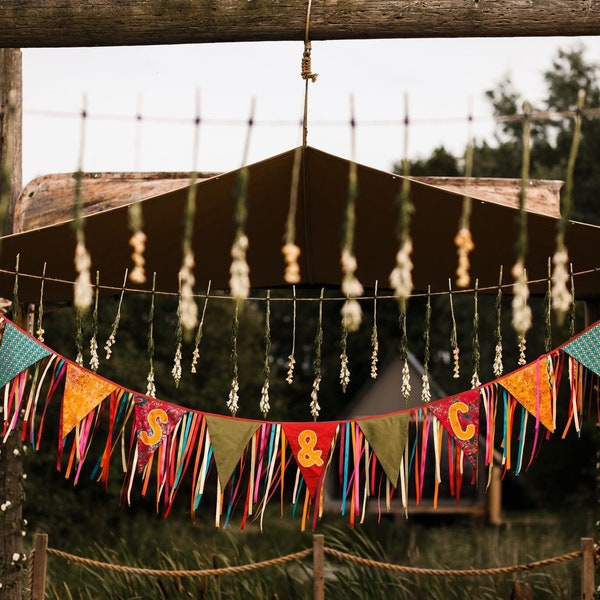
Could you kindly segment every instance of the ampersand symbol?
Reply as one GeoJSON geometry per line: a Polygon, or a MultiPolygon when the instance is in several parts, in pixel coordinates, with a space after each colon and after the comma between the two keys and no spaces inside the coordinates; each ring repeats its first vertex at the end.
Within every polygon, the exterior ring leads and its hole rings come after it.
{"type": "Polygon", "coordinates": [[[322,454],[322,450],[315,450],[315,446],[317,442],[317,434],[312,430],[303,430],[298,436],[298,443],[300,447],[297,458],[300,465],[307,468],[314,466],[323,466],[324,463],[321,457],[322,454]]]}
{"type": "Polygon", "coordinates": [[[157,443],[161,440],[163,431],[161,424],[166,424],[168,421],[168,416],[165,410],[161,409],[151,409],[148,414],[148,422],[151,432],[143,431],[140,432],[139,437],[140,441],[146,445],[151,446],[157,443]]]}

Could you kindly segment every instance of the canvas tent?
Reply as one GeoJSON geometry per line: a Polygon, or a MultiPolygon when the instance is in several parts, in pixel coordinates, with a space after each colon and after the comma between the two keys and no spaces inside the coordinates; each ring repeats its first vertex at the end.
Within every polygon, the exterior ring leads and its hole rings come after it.
{"type": "MultiPolygon", "coordinates": [[[[247,233],[250,244],[248,255],[251,284],[255,289],[284,286],[281,249],[289,207],[291,184],[296,155],[301,157],[295,240],[302,252],[300,259],[302,286],[339,286],[341,275],[339,259],[343,212],[348,193],[349,161],[310,147],[300,147],[248,166],[249,179],[247,233]]],[[[0,265],[0,288],[6,297],[12,289],[17,253],[19,257],[19,293],[21,301],[37,303],[40,286],[39,277],[46,262],[45,301],[69,301],[72,297],[72,282],[75,278],[74,262],[75,233],[72,221],[68,221],[2,237],[0,265]]],[[[463,197],[458,187],[434,185],[415,179],[411,183],[411,198],[415,207],[410,230],[413,241],[413,273],[415,292],[446,291],[456,268],[456,252],[453,240],[461,214],[463,197]]],[[[397,200],[403,177],[357,165],[358,189],[355,241],[359,280],[369,289],[378,281],[380,289],[387,286],[398,248],[396,232],[397,200]]],[[[203,290],[210,279],[213,290],[228,288],[231,243],[234,237],[233,211],[239,170],[206,178],[196,183],[197,205],[194,226],[193,248],[196,260],[196,287],[203,290]]],[[[147,238],[146,263],[147,273],[157,272],[157,289],[177,292],[184,214],[189,188],[184,179],[172,190],[140,201],[147,238]]],[[[517,208],[498,204],[493,198],[473,193],[471,224],[475,248],[471,255],[471,273],[482,291],[497,286],[500,266],[504,266],[504,282],[510,283],[510,266],[514,264],[517,208]]],[[[92,272],[99,271],[101,285],[121,289],[125,269],[131,267],[127,205],[123,205],[85,217],[85,241],[92,259],[92,272]]],[[[575,273],[588,272],[576,278],[575,289],[578,298],[596,297],[600,284],[595,251],[600,241],[600,227],[572,222],[568,228],[566,241],[575,273]]],[[[533,293],[545,293],[549,258],[554,253],[557,217],[529,212],[527,269],[533,293]]]]}

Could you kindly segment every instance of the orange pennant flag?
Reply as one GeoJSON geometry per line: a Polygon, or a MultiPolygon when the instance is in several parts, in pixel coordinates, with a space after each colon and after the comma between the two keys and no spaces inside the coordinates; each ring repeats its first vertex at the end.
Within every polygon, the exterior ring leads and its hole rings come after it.
{"type": "Polygon", "coordinates": [[[68,363],[67,367],[62,409],[62,434],[63,438],[89,413],[117,388],[115,384],[99,376],[72,363],[68,363]]]}
{"type": "Polygon", "coordinates": [[[551,392],[545,360],[542,358],[498,380],[499,384],[503,387],[531,414],[535,417],[550,431],[554,432],[551,392]]]}

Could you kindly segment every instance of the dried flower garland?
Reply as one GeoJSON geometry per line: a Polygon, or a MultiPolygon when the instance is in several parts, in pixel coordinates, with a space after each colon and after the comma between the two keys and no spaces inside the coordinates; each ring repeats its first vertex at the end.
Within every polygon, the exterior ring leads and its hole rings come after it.
{"type": "Polygon", "coordinates": [[[400,358],[402,366],[402,375],[401,392],[403,399],[407,402],[410,396],[411,391],[410,372],[408,361],[408,345],[407,326],[406,303],[401,303],[400,308],[399,323],[401,331],[400,354],[400,358]]]}
{"type": "Polygon", "coordinates": [[[345,315],[342,313],[341,326],[341,336],[340,345],[341,349],[340,358],[340,370],[339,377],[342,390],[345,393],[350,380],[349,360],[348,358],[347,351],[348,329],[345,315]]]}
{"type": "Polygon", "coordinates": [[[209,280],[206,293],[201,316],[196,333],[194,344],[194,348],[192,356],[191,369],[192,374],[197,372],[197,364],[200,356],[199,349],[203,333],[203,326],[210,292],[211,284],[211,280],[209,280]]]}
{"type": "Polygon", "coordinates": [[[479,331],[478,293],[478,280],[475,281],[474,296],[473,332],[472,351],[472,364],[473,368],[472,370],[471,387],[474,388],[478,387],[482,384],[479,377],[480,365],[480,354],[479,331]]]}
{"type": "Polygon", "coordinates": [[[286,381],[289,385],[293,382],[295,363],[296,363],[295,356],[296,334],[296,324],[297,308],[296,289],[294,284],[293,289],[293,304],[292,327],[292,346],[290,355],[288,357],[288,368],[286,377],[286,381]]]}
{"type": "Polygon", "coordinates": [[[41,280],[40,289],[40,297],[39,301],[36,334],[38,340],[43,343],[45,338],[43,336],[45,332],[43,325],[44,303],[43,305],[44,288],[46,269],[46,262],[44,262],[41,280]]]}
{"type": "Polygon", "coordinates": [[[182,312],[182,303],[181,280],[180,278],[179,285],[177,316],[177,323],[175,332],[176,342],[176,348],[174,358],[174,363],[171,372],[176,388],[178,388],[182,374],[182,345],[183,337],[182,312]]]}
{"type": "Polygon", "coordinates": [[[581,112],[585,101],[585,90],[579,90],[572,143],[568,161],[564,192],[561,204],[561,218],[558,225],[556,240],[556,249],[552,259],[554,267],[552,279],[553,283],[551,292],[553,308],[557,317],[558,323],[562,324],[570,306],[571,298],[567,285],[569,278],[567,266],[569,262],[568,252],[565,242],[565,236],[572,208],[572,201],[574,170],[580,142],[582,118],[581,112]]]}
{"type": "Polygon", "coordinates": [[[320,413],[321,408],[318,401],[318,397],[322,375],[321,370],[323,336],[322,315],[324,290],[322,287],[320,295],[317,329],[315,339],[315,354],[313,363],[314,371],[314,376],[311,394],[310,412],[315,422],[320,413]]]}
{"type": "Polygon", "coordinates": [[[500,377],[503,373],[503,351],[502,328],[501,316],[502,310],[502,285],[503,269],[501,265],[500,270],[498,288],[495,301],[496,323],[494,334],[495,348],[494,352],[493,371],[495,377],[500,377]]]}
{"type": "Polygon", "coordinates": [[[147,338],[148,344],[147,354],[149,365],[149,371],[147,377],[147,388],[146,395],[152,397],[156,397],[155,377],[154,368],[154,351],[155,349],[153,332],[154,324],[155,301],[156,279],[156,274],[154,271],[153,276],[153,280],[151,298],[151,303],[148,318],[149,325],[147,338]]]}
{"type": "Polygon", "coordinates": [[[389,277],[389,282],[400,304],[405,304],[413,291],[412,271],[413,265],[411,257],[413,248],[410,233],[410,222],[412,213],[414,209],[410,195],[410,182],[408,178],[410,170],[410,162],[408,158],[408,131],[409,127],[408,106],[408,100],[405,98],[404,141],[404,150],[402,164],[402,173],[403,177],[399,193],[396,200],[398,211],[398,218],[396,231],[399,247],[396,257],[396,265],[389,277]]]}
{"type": "Polygon", "coordinates": [[[232,378],[230,390],[227,402],[227,407],[232,415],[235,416],[239,408],[239,381],[238,358],[237,346],[239,330],[239,300],[236,300],[234,314],[232,321],[231,332],[231,353],[230,360],[232,372],[232,378]]]}
{"type": "Polygon", "coordinates": [[[106,359],[109,360],[111,356],[112,352],[112,347],[116,342],[116,336],[120,321],[121,315],[121,310],[125,289],[126,282],[127,280],[128,270],[126,269],[119,299],[117,309],[116,315],[111,327],[111,332],[105,344],[104,349],[106,352],[106,359]]]}
{"type": "Polygon", "coordinates": [[[373,303],[373,324],[371,334],[371,345],[372,349],[371,356],[371,362],[370,375],[372,379],[377,378],[378,372],[377,368],[379,347],[377,320],[377,304],[378,282],[376,279],[375,283],[373,303]]]}
{"type": "Polygon", "coordinates": [[[453,297],[451,282],[449,278],[449,299],[451,318],[452,326],[451,324],[450,343],[452,351],[453,371],[453,378],[460,378],[460,351],[458,343],[457,328],[454,310],[453,297]]]}
{"type": "Polygon", "coordinates": [[[96,372],[99,367],[98,345],[97,341],[98,329],[98,313],[99,291],[99,273],[97,270],[96,275],[95,295],[94,308],[92,316],[92,334],[90,340],[90,369],[95,372],[96,372]]]}
{"type": "Polygon", "coordinates": [[[265,344],[263,368],[263,385],[261,391],[260,410],[264,418],[266,418],[270,409],[269,386],[270,388],[270,366],[271,344],[271,332],[270,321],[271,315],[270,298],[271,300],[270,289],[267,293],[266,303],[264,340],[265,344]]]}
{"type": "Polygon", "coordinates": [[[282,252],[285,264],[284,279],[286,283],[294,285],[300,282],[300,267],[298,261],[301,251],[295,240],[295,224],[296,220],[298,192],[300,183],[300,170],[302,159],[302,147],[298,147],[295,151],[290,188],[290,201],[286,225],[286,229],[284,238],[285,242],[282,248],[282,252]]]}
{"type": "Polygon", "coordinates": [[[427,403],[431,400],[431,395],[429,375],[430,347],[431,337],[430,333],[431,323],[431,301],[430,286],[428,286],[426,310],[425,315],[424,334],[423,332],[424,344],[423,371],[422,376],[422,391],[421,398],[422,402],[427,403]]]}

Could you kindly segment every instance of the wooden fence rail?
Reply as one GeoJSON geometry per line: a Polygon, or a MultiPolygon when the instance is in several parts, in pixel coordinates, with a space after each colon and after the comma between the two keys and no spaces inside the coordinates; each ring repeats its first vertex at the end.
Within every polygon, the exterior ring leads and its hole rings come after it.
{"type": "Polygon", "coordinates": [[[90,566],[144,576],[165,577],[202,577],[225,574],[242,573],[304,558],[312,554],[313,570],[313,600],[325,600],[325,555],[327,554],[340,561],[353,562],[364,567],[377,568],[398,572],[437,576],[473,576],[505,574],[536,569],[578,558],[582,559],[581,580],[581,600],[592,600],[595,592],[595,575],[597,546],[592,538],[581,538],[581,550],[560,556],[524,564],[496,568],[460,570],[423,568],[384,563],[326,548],[324,534],[313,534],[313,547],[293,554],[252,564],[220,568],[189,571],[185,570],[157,570],[115,565],[80,557],[49,548],[47,534],[37,533],[30,563],[30,600],[44,600],[48,554],[90,566]]]}

